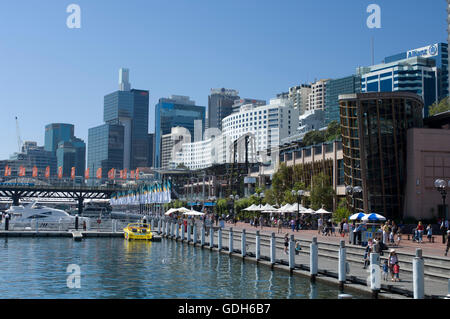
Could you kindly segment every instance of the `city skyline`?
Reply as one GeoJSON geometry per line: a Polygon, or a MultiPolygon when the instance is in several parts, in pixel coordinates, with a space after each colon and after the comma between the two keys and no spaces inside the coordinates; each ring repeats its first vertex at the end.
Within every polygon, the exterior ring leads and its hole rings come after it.
{"type": "Polygon", "coordinates": [[[280,4],[261,4],[251,1],[243,5],[231,0],[226,4],[212,4],[201,1],[188,6],[179,0],[169,4],[149,4],[139,1],[133,2],[155,10],[137,10],[132,6],[126,7],[129,14],[140,16],[148,13],[150,19],[138,30],[137,25],[127,22],[117,35],[130,33],[130,40],[120,44],[130,47],[123,49],[115,45],[113,36],[117,31],[117,17],[124,5],[77,1],[82,10],[82,27],[78,31],[65,27],[65,4],[49,3],[43,4],[32,13],[23,11],[23,4],[8,4],[8,10],[1,10],[0,21],[9,25],[0,32],[3,40],[0,47],[8,64],[3,69],[5,73],[0,86],[0,102],[5,111],[0,121],[3,129],[0,133],[4,146],[0,152],[0,158],[5,159],[18,150],[14,117],[18,115],[22,140],[32,140],[44,145],[44,126],[50,123],[70,123],[76,125],[76,135],[87,142],[88,128],[98,125],[102,119],[103,96],[117,88],[117,72],[120,67],[130,68],[132,87],[150,91],[149,134],[154,131],[154,108],[160,98],[175,94],[188,96],[199,105],[206,105],[210,88],[229,87],[240,91],[241,96],[269,100],[292,86],[322,78],[337,78],[354,74],[356,67],[371,65],[370,37],[375,37],[375,63],[392,54],[438,42],[446,42],[446,27],[445,2],[412,5],[410,1],[399,1],[395,4],[387,1],[377,1],[382,10],[382,28],[371,30],[366,27],[368,1],[360,1],[358,5],[338,4],[328,1],[301,6],[291,1],[284,1],[280,4]],[[165,20],[162,28],[155,28],[156,22],[168,16],[179,20],[170,27],[165,20]],[[214,47],[228,34],[240,41],[218,45],[223,52],[214,47]],[[212,23],[210,31],[199,31],[204,24],[193,18],[201,18],[212,23]],[[153,45],[169,49],[157,53],[135,53],[151,49],[153,45]],[[168,53],[179,47],[183,48],[192,41],[191,52],[168,53]],[[293,32],[305,38],[301,45],[292,41],[293,32]],[[270,17],[287,16],[274,26],[270,22],[270,17]],[[102,34],[106,42],[102,48],[94,42],[102,34]],[[187,29],[180,34],[174,33],[188,22],[187,29]],[[227,14],[233,14],[232,24],[227,23],[227,14]],[[426,26],[422,23],[413,23],[421,18],[427,21],[426,26]],[[339,32],[347,35],[348,39],[337,36],[339,32]],[[301,29],[310,26],[309,34],[301,29]],[[320,17],[322,25],[312,18],[320,17]],[[177,9],[187,9],[184,15],[177,9]]]}

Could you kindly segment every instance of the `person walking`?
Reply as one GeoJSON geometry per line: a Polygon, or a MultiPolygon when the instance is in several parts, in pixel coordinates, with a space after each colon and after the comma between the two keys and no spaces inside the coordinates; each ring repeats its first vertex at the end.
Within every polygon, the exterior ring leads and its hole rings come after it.
{"type": "Polygon", "coordinates": [[[288,254],[289,240],[288,234],[286,232],[284,239],[284,253],[287,254],[288,254]]]}
{"type": "Polygon", "coordinates": [[[431,243],[432,237],[432,226],[430,223],[427,227],[426,232],[427,230],[427,238],[430,243],[431,243]]]}
{"type": "Polygon", "coordinates": [[[423,233],[424,229],[423,225],[421,221],[420,220],[417,226],[417,232],[418,238],[418,242],[421,243],[423,242],[423,233]]]}
{"type": "Polygon", "coordinates": [[[292,218],[290,222],[291,228],[294,233],[295,230],[295,220],[292,218]]]}
{"type": "Polygon", "coordinates": [[[349,232],[349,226],[346,220],[344,220],[343,225],[343,237],[347,235],[349,232]]]}
{"type": "Polygon", "coordinates": [[[282,224],[283,222],[281,218],[278,218],[277,221],[277,226],[278,232],[277,230],[278,235],[280,233],[282,233],[282,224]]]}
{"type": "Polygon", "coordinates": [[[261,215],[259,219],[259,223],[262,231],[264,224],[264,219],[262,215],[261,215]]]}
{"type": "Polygon", "coordinates": [[[322,217],[319,217],[318,222],[318,233],[320,234],[322,230],[323,225],[323,221],[322,217]]]}
{"type": "Polygon", "coordinates": [[[448,252],[450,248],[450,230],[448,230],[447,233],[447,243],[446,250],[444,256],[447,256],[448,252]]]}
{"type": "Polygon", "coordinates": [[[448,230],[448,220],[446,220],[442,219],[440,226],[440,229],[442,233],[442,243],[445,244],[446,240],[446,235],[448,230]]]}
{"type": "Polygon", "coordinates": [[[395,249],[391,249],[390,252],[388,259],[388,264],[391,275],[391,278],[393,282],[394,280],[394,265],[399,262],[398,257],[396,253],[395,249]]]}

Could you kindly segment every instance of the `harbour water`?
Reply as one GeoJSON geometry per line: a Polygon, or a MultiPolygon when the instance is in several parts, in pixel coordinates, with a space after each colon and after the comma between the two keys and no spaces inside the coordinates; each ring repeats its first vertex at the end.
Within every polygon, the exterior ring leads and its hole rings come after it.
{"type": "MultiPolygon", "coordinates": [[[[0,242],[0,298],[97,298],[149,298],[220,299],[234,298],[239,299],[283,299],[287,298],[312,299],[336,299],[339,293],[337,287],[319,283],[311,284],[308,278],[290,276],[288,272],[277,270],[271,271],[269,267],[259,265],[226,255],[164,239],[160,242],[152,242],[126,241],[121,238],[90,238],[77,243],[69,238],[2,238],[0,242]],[[68,288],[68,277],[74,274],[68,271],[68,265],[79,265],[80,273],[80,288],[68,288]]],[[[353,294],[354,298],[370,298],[370,296],[353,294]]]]}

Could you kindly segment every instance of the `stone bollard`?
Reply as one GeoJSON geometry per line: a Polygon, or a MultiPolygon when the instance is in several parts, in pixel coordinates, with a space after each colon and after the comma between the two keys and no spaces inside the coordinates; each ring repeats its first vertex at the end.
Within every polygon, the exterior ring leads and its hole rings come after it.
{"type": "Polygon", "coordinates": [[[172,221],[171,224],[171,238],[174,238],[175,234],[175,229],[177,225],[176,221],[172,221]]]}
{"type": "Polygon", "coordinates": [[[448,293],[446,297],[443,299],[450,299],[450,279],[448,279],[448,293]]]}
{"type": "Polygon", "coordinates": [[[151,230],[155,229],[154,228],[154,219],[152,216],[151,223],[151,230]]]}
{"type": "Polygon", "coordinates": [[[258,231],[260,230],[256,231],[256,237],[255,250],[256,260],[259,261],[260,259],[260,231],[258,231]]]}
{"type": "Polygon", "coordinates": [[[229,243],[228,248],[229,254],[232,254],[234,249],[233,248],[233,229],[234,228],[230,227],[229,234],[229,243]]]}
{"type": "Polygon", "coordinates": [[[175,239],[177,242],[180,237],[179,235],[180,231],[180,226],[178,222],[176,222],[176,234],[175,239]]]}
{"type": "Polygon", "coordinates": [[[166,221],[164,221],[164,234],[166,238],[168,234],[168,222],[166,221]]]}
{"type": "MultiPolygon", "coordinates": [[[[197,241],[197,226],[195,223],[193,226],[193,242],[194,246],[196,245],[197,241]]],[[[188,233],[188,239],[190,242],[190,230],[188,233]]]]}
{"type": "Polygon", "coordinates": [[[342,291],[343,290],[346,279],[347,268],[346,261],[346,253],[345,242],[346,241],[342,240],[340,241],[339,256],[338,275],[339,287],[342,291]]]}
{"type": "Polygon", "coordinates": [[[246,230],[244,229],[242,230],[241,243],[241,254],[244,259],[246,255],[246,230]]]}
{"type": "Polygon", "coordinates": [[[292,235],[290,236],[289,245],[289,267],[291,274],[295,267],[295,246],[294,235],[292,235]]]}
{"type": "Polygon", "coordinates": [[[424,261],[422,255],[422,249],[418,248],[417,250],[416,248],[416,254],[413,260],[413,285],[414,299],[424,299],[424,261]]]}
{"type": "Polygon", "coordinates": [[[370,280],[371,284],[370,284],[372,292],[372,298],[377,299],[378,299],[378,294],[380,290],[381,286],[381,270],[379,264],[380,261],[379,254],[375,253],[371,253],[370,256],[370,280]]]}
{"type": "Polygon", "coordinates": [[[202,249],[205,244],[205,225],[203,224],[201,228],[201,248],[202,246],[202,249]]]}
{"type": "Polygon", "coordinates": [[[181,223],[181,241],[182,243],[185,239],[185,228],[183,223],[181,223]]]}
{"type": "Polygon", "coordinates": [[[276,262],[276,241],[275,234],[276,233],[272,232],[270,242],[270,256],[271,268],[272,266],[272,269],[276,262]]]}
{"type": "Polygon", "coordinates": [[[316,278],[318,271],[318,248],[317,237],[313,237],[312,242],[310,245],[310,272],[311,280],[314,282],[316,278]]]}
{"type": "Polygon", "coordinates": [[[222,229],[223,228],[219,227],[218,232],[218,250],[221,251],[222,249],[222,229]]]}
{"type": "Polygon", "coordinates": [[[161,221],[159,218],[158,223],[158,234],[161,234],[161,221]]]}
{"type": "Polygon", "coordinates": [[[210,230],[210,238],[209,243],[210,249],[213,249],[214,247],[214,229],[211,225],[210,230]]]}

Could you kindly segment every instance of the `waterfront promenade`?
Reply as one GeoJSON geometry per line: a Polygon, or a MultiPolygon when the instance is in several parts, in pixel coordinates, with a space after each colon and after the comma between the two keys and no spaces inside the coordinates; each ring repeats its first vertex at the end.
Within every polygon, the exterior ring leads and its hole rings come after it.
{"type": "MultiPolygon", "coordinates": [[[[349,244],[348,236],[342,237],[338,234],[330,236],[319,235],[317,230],[305,230],[293,231],[284,227],[281,233],[277,234],[278,229],[274,227],[255,227],[241,221],[235,224],[226,224],[226,230],[232,227],[235,232],[235,238],[241,238],[238,234],[242,229],[246,230],[249,245],[247,251],[251,253],[255,251],[254,244],[251,239],[258,229],[262,236],[269,236],[274,232],[277,238],[277,257],[282,263],[287,264],[289,259],[288,255],[284,253],[282,245],[285,234],[294,235],[295,240],[300,241],[302,249],[299,255],[295,255],[295,264],[302,268],[309,269],[309,246],[313,237],[317,237],[319,248],[319,276],[326,276],[337,277],[338,267],[338,252],[340,240],[345,240],[347,252],[347,260],[350,265],[350,274],[346,276],[357,283],[364,284],[367,280],[369,273],[367,269],[363,269],[363,261],[364,247],[349,244]]],[[[398,247],[394,246],[390,247],[395,249],[399,258],[400,266],[400,282],[392,282],[389,275],[388,281],[382,281],[382,291],[389,291],[400,294],[412,296],[413,288],[412,262],[417,248],[422,248],[425,266],[425,295],[429,298],[446,296],[448,289],[448,279],[450,279],[450,257],[444,257],[445,247],[440,236],[435,236],[435,243],[426,242],[419,244],[407,239],[407,235],[403,235],[403,239],[398,247]]],[[[261,255],[270,256],[269,247],[261,244],[261,255]]],[[[382,263],[389,254],[386,250],[381,258],[382,263]]],[[[240,240],[236,239],[235,247],[240,247],[240,240]]]]}

